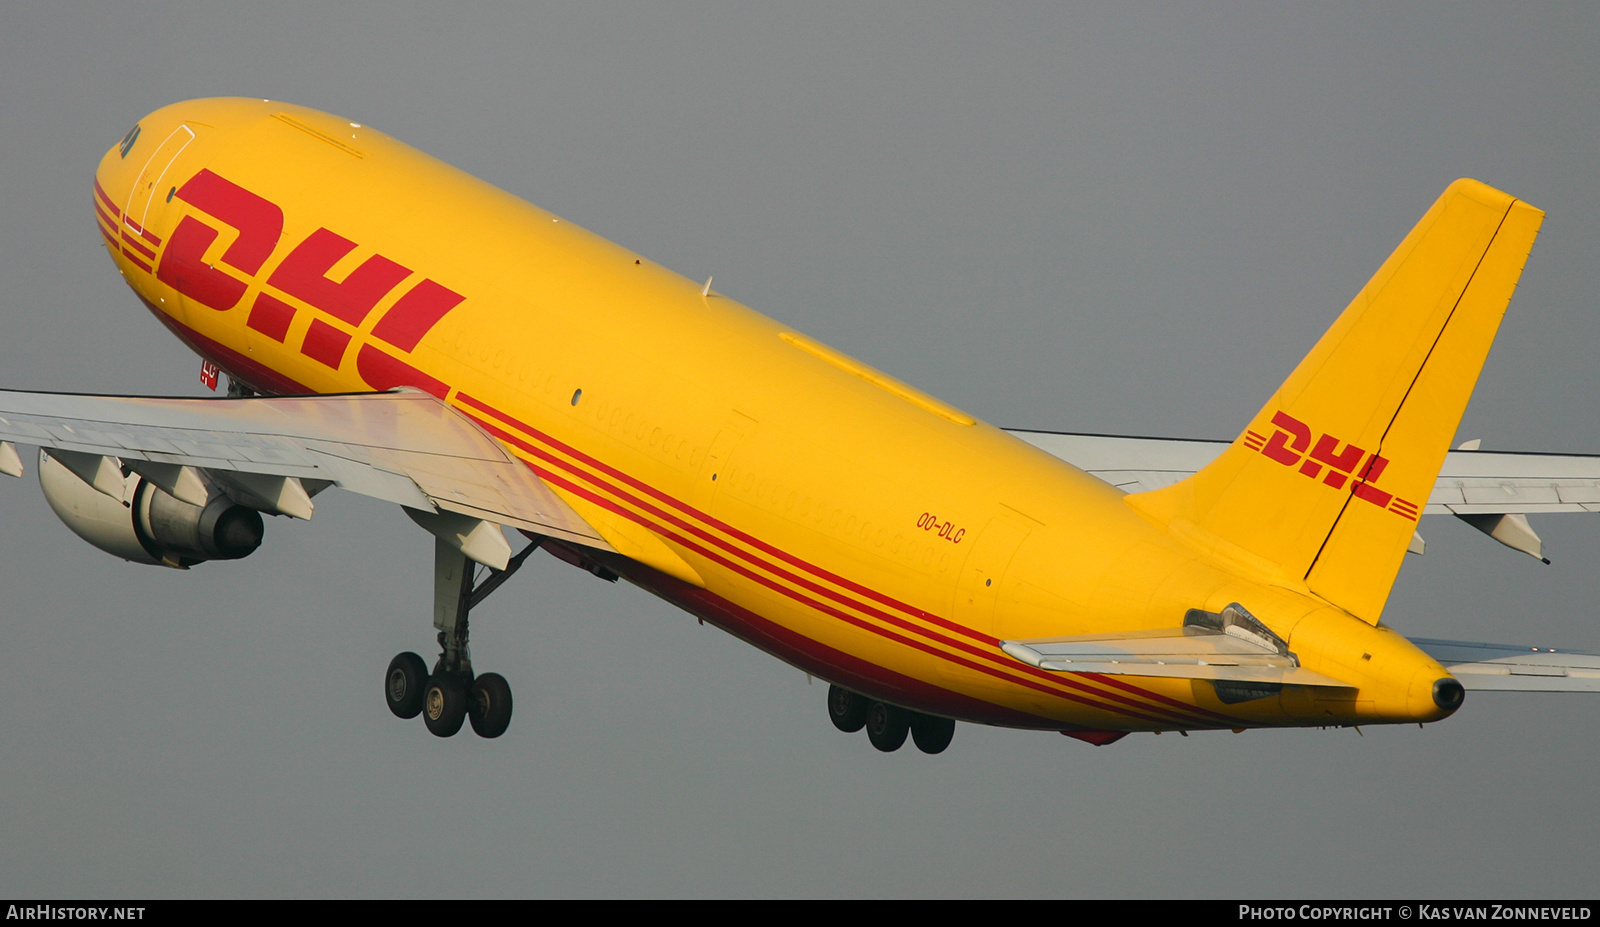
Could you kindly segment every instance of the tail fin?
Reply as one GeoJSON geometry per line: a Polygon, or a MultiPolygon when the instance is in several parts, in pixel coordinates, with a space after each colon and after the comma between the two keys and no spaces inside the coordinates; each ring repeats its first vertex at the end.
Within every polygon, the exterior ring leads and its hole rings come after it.
{"type": "Polygon", "coordinates": [[[1376,623],[1543,218],[1543,212],[1474,180],[1452,183],[1232,445],[1213,463],[1178,485],[1129,497],[1130,504],[1198,543],[1261,572],[1304,583],[1316,594],[1369,622],[1376,623]]]}

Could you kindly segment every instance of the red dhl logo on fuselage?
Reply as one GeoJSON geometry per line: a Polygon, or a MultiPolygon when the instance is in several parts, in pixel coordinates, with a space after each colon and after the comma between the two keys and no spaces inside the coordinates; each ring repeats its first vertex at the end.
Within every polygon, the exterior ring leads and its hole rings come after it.
{"type": "MultiPolygon", "coordinates": [[[[281,343],[285,341],[298,310],[292,299],[358,330],[376,306],[414,275],[412,270],[382,255],[374,253],[338,282],[327,275],[334,266],[359,246],[326,228],[318,228],[290,250],[257,291],[245,323],[250,329],[281,343]]],[[[280,206],[204,168],[172,194],[239,232],[219,262],[254,279],[280,246],[285,218],[280,206]]],[[[240,305],[251,284],[206,261],[204,256],[221,232],[192,214],[182,218],[158,256],[147,246],[139,249],[149,263],[130,254],[140,268],[149,272],[184,296],[216,311],[229,311],[240,305]]],[[[406,290],[372,328],[371,337],[407,353],[464,297],[425,276],[406,290]]],[[[443,397],[448,387],[371,344],[362,343],[356,361],[358,373],[376,390],[403,384],[421,387],[443,397]]],[[[322,317],[313,317],[300,344],[300,353],[332,369],[340,368],[354,335],[322,317]]],[[[97,185],[97,212],[117,211],[97,185]]],[[[161,240],[145,234],[144,238],[158,245],[161,240]]]]}
{"type": "Polygon", "coordinates": [[[1418,518],[1418,507],[1375,486],[1389,463],[1387,459],[1325,433],[1318,435],[1313,446],[1311,426],[1278,410],[1271,420],[1274,430],[1269,437],[1252,430],[1246,430],[1243,440],[1247,447],[1287,467],[1297,467],[1299,473],[1311,479],[1319,479],[1334,490],[1341,490],[1349,481],[1351,495],[1413,521],[1418,518]]]}

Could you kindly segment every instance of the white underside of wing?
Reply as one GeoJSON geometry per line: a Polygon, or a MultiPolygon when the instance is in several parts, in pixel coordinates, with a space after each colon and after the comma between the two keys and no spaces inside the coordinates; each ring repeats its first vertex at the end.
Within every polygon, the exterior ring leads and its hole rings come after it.
{"type": "Polygon", "coordinates": [[[1193,474],[1216,458],[1228,446],[1228,442],[1212,441],[1062,433],[1007,429],[1008,433],[1088,473],[1129,493],[1150,491],[1172,485],[1193,474]]]}
{"type": "Polygon", "coordinates": [[[251,474],[321,482],[424,512],[452,512],[604,549],[611,547],[530,469],[465,416],[431,395],[412,389],[384,393],[236,399],[168,399],[0,391],[0,440],[134,461],[199,468],[220,473],[251,474]]]}
{"type": "MultiPolygon", "coordinates": [[[[1568,512],[1600,512],[1600,455],[1562,455],[1461,450],[1449,452],[1424,510],[1428,514],[1530,514],[1568,512]]],[[[1227,447],[1229,442],[1008,430],[1013,435],[1129,493],[1152,491],[1177,483],[1210,463],[1227,447]]]]}
{"type": "Polygon", "coordinates": [[[1600,655],[1536,647],[1425,639],[1412,639],[1413,643],[1438,661],[1469,690],[1533,691],[1538,692],[1600,692],[1600,655]]]}

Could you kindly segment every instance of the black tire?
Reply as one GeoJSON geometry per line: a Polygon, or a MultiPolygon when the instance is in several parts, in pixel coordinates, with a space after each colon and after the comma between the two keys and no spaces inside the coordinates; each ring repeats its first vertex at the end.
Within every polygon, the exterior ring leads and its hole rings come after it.
{"type": "Polygon", "coordinates": [[[880,702],[873,701],[869,706],[865,725],[869,739],[874,747],[882,752],[894,752],[903,745],[909,732],[910,714],[906,709],[880,702]]]}
{"type": "Polygon", "coordinates": [[[497,673],[488,673],[477,677],[468,693],[468,715],[474,732],[481,737],[490,739],[500,737],[507,729],[512,716],[513,702],[509,683],[497,673]]]}
{"type": "Polygon", "coordinates": [[[408,719],[416,717],[422,711],[425,685],[429,674],[424,660],[416,654],[408,652],[396,655],[389,665],[385,679],[385,689],[386,701],[391,712],[399,718],[408,719]]]}
{"type": "Polygon", "coordinates": [[[916,713],[912,713],[910,721],[910,734],[917,748],[923,753],[932,755],[942,753],[951,743],[955,729],[955,720],[916,713]]]}
{"type": "Polygon", "coordinates": [[[450,737],[457,733],[464,723],[467,712],[467,693],[459,680],[448,674],[437,674],[429,678],[424,689],[423,709],[422,713],[425,724],[430,732],[439,737],[450,737]]]}
{"type": "Polygon", "coordinates": [[[828,710],[831,722],[839,730],[846,733],[854,733],[862,729],[866,723],[869,705],[868,700],[856,693],[835,685],[830,685],[828,692],[828,710]]]}

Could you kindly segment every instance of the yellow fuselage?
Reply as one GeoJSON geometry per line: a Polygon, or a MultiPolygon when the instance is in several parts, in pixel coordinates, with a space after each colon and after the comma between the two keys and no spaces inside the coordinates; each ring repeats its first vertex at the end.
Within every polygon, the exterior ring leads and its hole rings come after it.
{"type": "Polygon", "coordinates": [[[1429,692],[1444,670],[1397,634],[1355,619],[1306,591],[1303,582],[1221,559],[1153,524],[1111,486],[692,281],[362,125],[311,110],[260,100],[216,99],[177,104],[145,117],[132,144],[113,146],[97,169],[95,199],[101,233],[124,278],[171,331],[238,380],[267,393],[368,391],[408,384],[434,392],[502,439],[621,552],[557,551],[623,575],[810,673],[886,701],[950,717],[1021,727],[1116,731],[1423,721],[1444,717],[1429,692]],[[1051,673],[1015,661],[996,641],[1178,627],[1189,608],[1218,611],[1238,601],[1290,643],[1305,667],[1356,686],[1335,698],[1290,685],[1279,696],[1223,705],[1208,682],[1051,673]]]}

